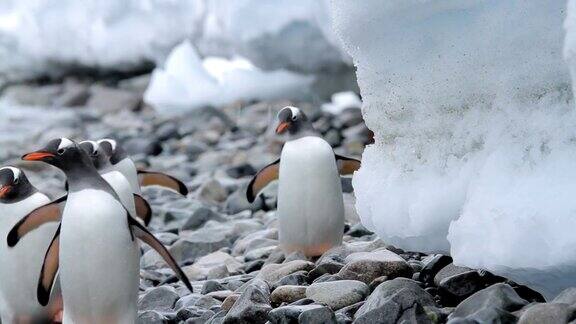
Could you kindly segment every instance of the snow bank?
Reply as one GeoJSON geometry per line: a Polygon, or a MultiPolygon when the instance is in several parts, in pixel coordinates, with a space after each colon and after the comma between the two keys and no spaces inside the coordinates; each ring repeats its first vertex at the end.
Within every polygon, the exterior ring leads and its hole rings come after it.
{"type": "Polygon", "coordinates": [[[247,60],[240,58],[229,60],[222,58],[211,58],[201,59],[195,49],[189,42],[185,41],[179,45],[173,50],[162,68],[158,68],[153,72],[150,84],[144,95],[144,101],[159,111],[168,114],[178,114],[194,108],[208,105],[219,106],[240,101],[300,98],[306,96],[314,77],[299,75],[291,72],[280,70],[268,72],[256,68],[247,60]]]}
{"type": "Polygon", "coordinates": [[[129,70],[146,62],[163,61],[173,47],[185,39],[191,40],[200,50],[202,54],[225,56],[239,55],[247,58],[260,68],[269,69],[287,69],[310,73],[338,69],[349,62],[331,28],[327,0],[279,0],[263,2],[256,0],[108,0],[5,0],[0,3],[0,74],[12,78],[28,77],[43,73],[56,74],[75,67],[86,67],[98,69],[129,70]]]}
{"type": "Polygon", "coordinates": [[[349,63],[349,58],[342,49],[340,41],[335,35],[331,26],[328,5],[328,0],[278,0],[272,1],[250,0],[212,0],[207,2],[207,11],[203,29],[204,33],[202,39],[198,43],[201,52],[220,55],[232,53],[245,57],[259,67],[267,70],[286,69],[301,72],[311,73],[336,70],[349,63]]]}
{"type": "Polygon", "coordinates": [[[68,0],[5,0],[0,6],[0,73],[23,76],[39,73],[60,71],[63,67],[80,66],[121,70],[128,70],[143,61],[152,61],[164,55],[175,45],[185,37],[197,36],[204,12],[204,0],[88,0],[84,1],[68,0]]]}
{"type": "MultiPolygon", "coordinates": [[[[332,0],[332,7],[335,25],[355,63],[364,104],[363,110],[367,124],[375,133],[376,143],[365,150],[362,169],[353,178],[361,220],[388,242],[409,250],[450,252],[457,264],[488,269],[534,287],[550,297],[566,286],[576,285],[576,239],[572,230],[576,224],[576,167],[576,117],[570,85],[569,67],[563,60],[565,0],[535,1],[509,0],[442,1],[396,0],[383,3],[377,0],[359,2],[348,0],[332,0]]],[[[572,63],[572,46],[569,37],[564,50],[568,62],[572,63]]],[[[570,36],[573,22],[569,19],[566,24],[570,36]]],[[[574,14],[575,1],[571,1],[571,14],[574,14]]]]}

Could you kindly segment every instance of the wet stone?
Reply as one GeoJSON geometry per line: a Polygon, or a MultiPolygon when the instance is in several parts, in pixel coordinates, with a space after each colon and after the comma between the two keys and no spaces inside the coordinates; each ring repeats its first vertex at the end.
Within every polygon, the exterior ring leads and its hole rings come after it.
{"type": "Polygon", "coordinates": [[[139,299],[138,304],[138,309],[142,311],[149,310],[157,311],[162,312],[167,312],[172,310],[175,304],[179,297],[174,288],[166,286],[162,286],[157,288],[153,288],[148,291],[139,299]]]}

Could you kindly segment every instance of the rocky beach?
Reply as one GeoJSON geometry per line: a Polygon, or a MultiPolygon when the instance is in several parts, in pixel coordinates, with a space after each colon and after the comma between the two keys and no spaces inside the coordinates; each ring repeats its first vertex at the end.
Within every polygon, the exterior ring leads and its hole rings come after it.
{"type": "Polygon", "coordinates": [[[241,102],[221,107],[201,107],[177,116],[162,115],[143,103],[142,95],[148,84],[149,75],[100,81],[71,79],[49,84],[23,84],[7,86],[2,93],[2,106],[5,116],[0,123],[1,164],[22,167],[37,187],[55,197],[64,191],[63,176],[56,169],[20,161],[19,155],[53,138],[65,136],[77,140],[111,137],[123,144],[139,167],[168,173],[184,181],[190,190],[188,197],[154,187],[144,188],[143,195],[153,207],[153,220],[148,228],[167,246],[194,285],[194,292],[190,293],[176,278],[156,252],[142,245],[138,323],[492,323],[566,323],[576,318],[576,289],[569,289],[547,303],[539,293],[486,271],[456,266],[448,255],[404,251],[386,243],[364,227],[355,211],[355,199],[350,177],[342,179],[346,210],[346,223],[343,245],[332,249],[317,258],[307,258],[298,252],[286,255],[278,248],[277,219],[275,215],[277,187],[271,184],[253,205],[246,200],[246,188],[252,176],[261,168],[278,158],[285,138],[274,134],[276,112],[287,104],[302,108],[338,154],[360,158],[365,146],[371,142],[373,136],[364,123],[360,107],[352,105],[327,109],[320,100],[313,102],[272,101],[266,102],[241,102]]]}

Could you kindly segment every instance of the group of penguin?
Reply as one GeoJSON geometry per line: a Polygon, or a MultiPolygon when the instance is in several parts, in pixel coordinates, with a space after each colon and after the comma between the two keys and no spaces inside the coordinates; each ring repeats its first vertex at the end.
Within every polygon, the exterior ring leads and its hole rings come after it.
{"type": "Polygon", "coordinates": [[[5,239],[0,249],[0,312],[2,323],[33,323],[61,319],[67,323],[134,323],[136,314],[136,305],[139,282],[139,262],[140,252],[136,237],[156,249],[190,290],[192,285],[167,250],[145,227],[152,215],[149,204],[140,195],[141,185],[162,185],[186,195],[186,186],[176,179],[161,173],[138,171],[130,158],[115,140],[106,139],[95,142],[88,141],[77,143],[65,138],[50,141],[44,148],[21,157],[27,161],[40,161],[53,165],[65,173],[67,180],[67,195],[52,201],[30,183],[23,171],[11,166],[0,168],[0,232],[5,239]]]}
{"type": "MultiPolygon", "coordinates": [[[[24,155],[22,160],[46,162],[65,173],[67,194],[53,201],[31,184],[22,170],[11,166],[0,168],[0,315],[3,324],[61,321],[65,323],[136,323],[140,251],[138,239],[154,248],[192,293],[192,286],[184,273],[164,245],[146,229],[152,214],[150,206],[141,195],[141,186],[159,185],[186,195],[189,191],[181,181],[162,173],[138,170],[123,148],[113,139],[78,142],[65,138],[51,140],[44,148],[24,155]]],[[[360,167],[360,161],[336,155],[329,144],[317,134],[307,116],[297,107],[285,107],[279,113],[276,134],[288,133],[290,137],[282,149],[281,158],[267,166],[255,175],[247,189],[247,199],[251,202],[272,181],[279,180],[278,207],[278,225],[280,246],[286,253],[298,251],[309,257],[320,255],[332,247],[341,244],[344,228],[344,207],[341,189],[340,175],[349,175],[360,167]]]]}

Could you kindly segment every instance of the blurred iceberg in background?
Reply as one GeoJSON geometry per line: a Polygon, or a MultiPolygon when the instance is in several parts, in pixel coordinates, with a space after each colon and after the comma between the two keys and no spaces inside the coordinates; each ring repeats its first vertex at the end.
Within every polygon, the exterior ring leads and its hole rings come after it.
{"type": "Polygon", "coordinates": [[[153,73],[149,86],[144,95],[144,100],[158,111],[168,114],[175,114],[199,107],[206,106],[218,106],[230,104],[236,101],[268,100],[279,99],[301,98],[306,96],[314,79],[314,76],[306,76],[282,70],[270,71],[263,71],[255,67],[247,60],[240,58],[229,59],[210,57],[202,59],[188,41],[184,41],[173,50],[162,68],[157,68],[153,73]]]}
{"type": "Polygon", "coordinates": [[[509,0],[441,1],[400,0],[388,1],[370,1],[334,0],[332,8],[336,27],[354,61],[363,100],[363,112],[368,127],[374,131],[376,143],[366,149],[361,170],[355,175],[353,182],[357,198],[357,208],[364,224],[375,231],[386,241],[408,250],[450,252],[456,264],[487,269],[537,289],[549,297],[567,287],[576,285],[576,236],[572,235],[576,224],[576,120],[569,70],[574,69],[575,1],[570,1],[566,44],[564,48],[566,0],[534,1],[509,0]],[[568,63],[563,58],[563,49],[568,63]]]}
{"type": "Polygon", "coordinates": [[[8,0],[0,2],[0,72],[10,78],[30,77],[35,75],[63,73],[73,68],[82,67],[98,69],[130,70],[144,63],[160,58],[185,37],[197,37],[204,12],[204,4],[202,0],[90,0],[85,1],[65,0],[8,0]]]}
{"type": "Polygon", "coordinates": [[[285,69],[306,73],[333,72],[350,67],[350,62],[331,28],[327,0],[280,0],[264,2],[255,0],[87,0],[8,0],[0,2],[0,76],[10,80],[43,76],[58,76],[74,69],[87,69],[121,71],[128,71],[163,62],[174,46],[188,38],[202,56],[244,57],[260,68],[267,70],[285,69]]]}

